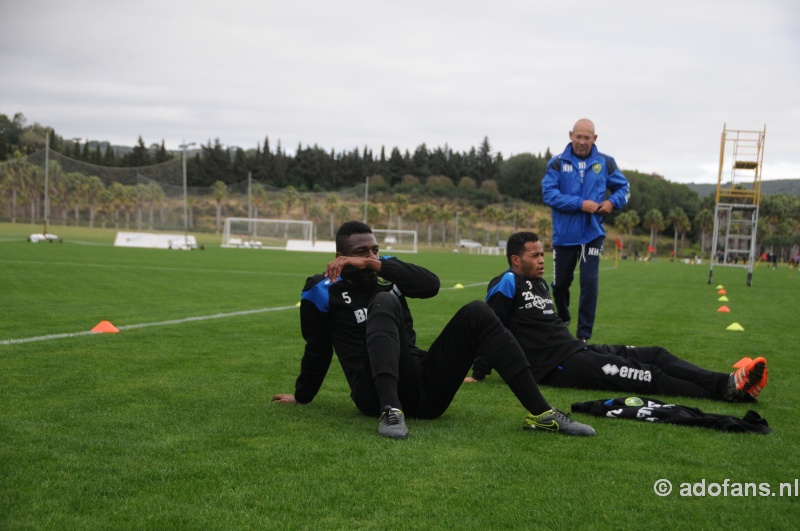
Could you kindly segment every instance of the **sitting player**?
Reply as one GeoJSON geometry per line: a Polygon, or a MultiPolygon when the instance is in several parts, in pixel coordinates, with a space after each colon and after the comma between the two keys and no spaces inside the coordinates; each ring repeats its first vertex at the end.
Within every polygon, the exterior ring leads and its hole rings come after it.
{"type": "Polygon", "coordinates": [[[484,301],[474,301],[462,307],[426,351],[417,347],[413,321],[406,298],[430,298],[438,293],[440,282],[437,276],[428,270],[393,257],[379,256],[379,245],[368,225],[352,220],[339,227],[336,239],[336,258],[329,263],[324,274],[317,274],[308,279],[302,293],[300,310],[301,328],[305,346],[294,394],[276,394],[272,401],[289,404],[306,404],[313,400],[325,379],[335,351],[351,390],[351,399],[362,413],[380,418],[378,433],[386,438],[403,439],[409,435],[404,416],[429,419],[437,418],[446,411],[479,353],[490,361],[528,413],[523,420],[523,428],[556,432],[566,435],[591,436],[596,433],[590,426],[577,422],[550,406],[541,394],[530,370],[528,361],[513,337],[484,301]]]}
{"type": "MultiPolygon", "coordinates": [[[[766,385],[768,378],[766,360],[762,357],[747,362],[734,373],[720,373],[701,368],[675,356],[662,347],[637,347],[618,345],[587,344],[571,335],[567,327],[556,314],[547,283],[543,280],[544,268],[543,247],[536,234],[520,231],[509,238],[506,249],[509,269],[489,283],[486,300],[506,327],[512,332],[528,358],[537,383],[560,387],[606,390],[645,395],[654,394],[705,398],[733,402],[754,401],[766,385]]],[[[473,373],[465,382],[479,381],[491,372],[491,363],[479,357],[473,367],[473,373]]]]}

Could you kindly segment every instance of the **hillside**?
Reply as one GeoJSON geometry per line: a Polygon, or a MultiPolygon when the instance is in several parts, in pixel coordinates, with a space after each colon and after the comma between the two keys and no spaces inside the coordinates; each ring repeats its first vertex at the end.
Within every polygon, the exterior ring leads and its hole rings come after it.
{"type": "MultiPolygon", "coordinates": [[[[762,194],[766,195],[783,194],[800,197],[800,179],[783,179],[779,180],[762,181],[762,194]]],[[[698,193],[701,198],[709,195],[713,195],[716,191],[716,184],[703,184],[687,183],[686,185],[692,190],[698,193]]]]}

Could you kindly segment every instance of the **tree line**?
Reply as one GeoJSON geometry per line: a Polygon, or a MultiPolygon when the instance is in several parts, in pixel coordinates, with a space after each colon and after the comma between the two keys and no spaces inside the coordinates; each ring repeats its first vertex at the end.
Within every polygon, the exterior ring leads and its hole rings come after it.
{"type": "MultiPolygon", "coordinates": [[[[293,154],[287,153],[279,141],[273,149],[267,136],[263,143],[250,150],[224,147],[218,138],[198,147],[187,160],[187,180],[190,187],[207,187],[214,198],[219,219],[224,186],[230,187],[249,178],[265,188],[324,194],[363,185],[369,178],[369,187],[388,203],[391,196],[431,198],[418,203],[432,203],[435,210],[450,201],[463,211],[481,212],[488,207],[514,214],[514,227],[519,214],[516,201],[542,205],[541,182],[551,155],[549,149],[540,154],[524,153],[505,159],[501,153],[492,151],[488,136],[476,147],[463,152],[454,151],[447,146],[430,149],[423,143],[412,152],[394,147],[387,153],[383,147],[377,155],[366,147],[341,152],[327,151],[317,146],[298,146],[293,154]]],[[[658,236],[665,234],[673,237],[673,253],[684,249],[686,239],[699,243],[701,252],[710,247],[714,208],[713,197],[701,198],[686,185],[670,182],[656,174],[646,174],[633,170],[623,170],[631,185],[631,198],[627,208],[612,214],[607,221],[628,237],[629,247],[633,247],[633,235],[648,235],[650,247],[657,247],[658,236]]],[[[147,146],[141,136],[133,147],[122,150],[107,143],[65,139],[40,124],[27,125],[23,115],[17,112],[12,119],[0,113],[0,160],[17,158],[41,149],[48,134],[51,149],[75,160],[99,166],[137,168],[174,160],[182,155],[165,149],[164,142],[147,146]]],[[[796,245],[800,228],[798,198],[779,194],[762,197],[762,221],[759,225],[759,242],[789,252],[796,245]]],[[[158,204],[164,201],[153,187],[149,193],[142,187],[135,193],[117,188],[113,195],[104,194],[105,203],[116,206],[105,210],[125,211],[124,205],[139,202],[158,204]],[[125,193],[134,199],[124,200],[125,193]]],[[[491,212],[486,221],[498,228],[504,222],[497,213],[491,212]]],[[[85,186],[65,185],[69,189],[85,190],[85,186]]],[[[275,200],[270,210],[280,211],[275,200]]],[[[476,221],[465,217],[464,222],[476,221]]]]}

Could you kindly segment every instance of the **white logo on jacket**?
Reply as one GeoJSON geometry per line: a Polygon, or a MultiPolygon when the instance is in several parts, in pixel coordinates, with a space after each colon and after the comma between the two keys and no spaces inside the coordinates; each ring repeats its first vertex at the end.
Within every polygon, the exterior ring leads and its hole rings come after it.
{"type": "Polygon", "coordinates": [[[648,382],[652,381],[652,375],[650,371],[646,370],[637,369],[625,366],[619,367],[611,364],[607,364],[601,368],[605,374],[612,376],[619,375],[619,377],[624,378],[641,381],[648,382]]]}

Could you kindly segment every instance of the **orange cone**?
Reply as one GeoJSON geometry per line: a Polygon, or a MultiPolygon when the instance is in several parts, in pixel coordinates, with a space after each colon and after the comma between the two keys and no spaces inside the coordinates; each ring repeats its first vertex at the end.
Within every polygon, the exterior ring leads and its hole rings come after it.
{"type": "Polygon", "coordinates": [[[112,324],[106,320],[97,324],[90,332],[97,333],[119,333],[119,330],[112,324]]]}
{"type": "Polygon", "coordinates": [[[730,311],[730,310],[727,306],[723,305],[717,311],[717,312],[724,313],[729,313],[730,311]]]}
{"type": "Polygon", "coordinates": [[[719,289],[718,292],[719,295],[726,295],[727,291],[723,289],[719,289]]]}

